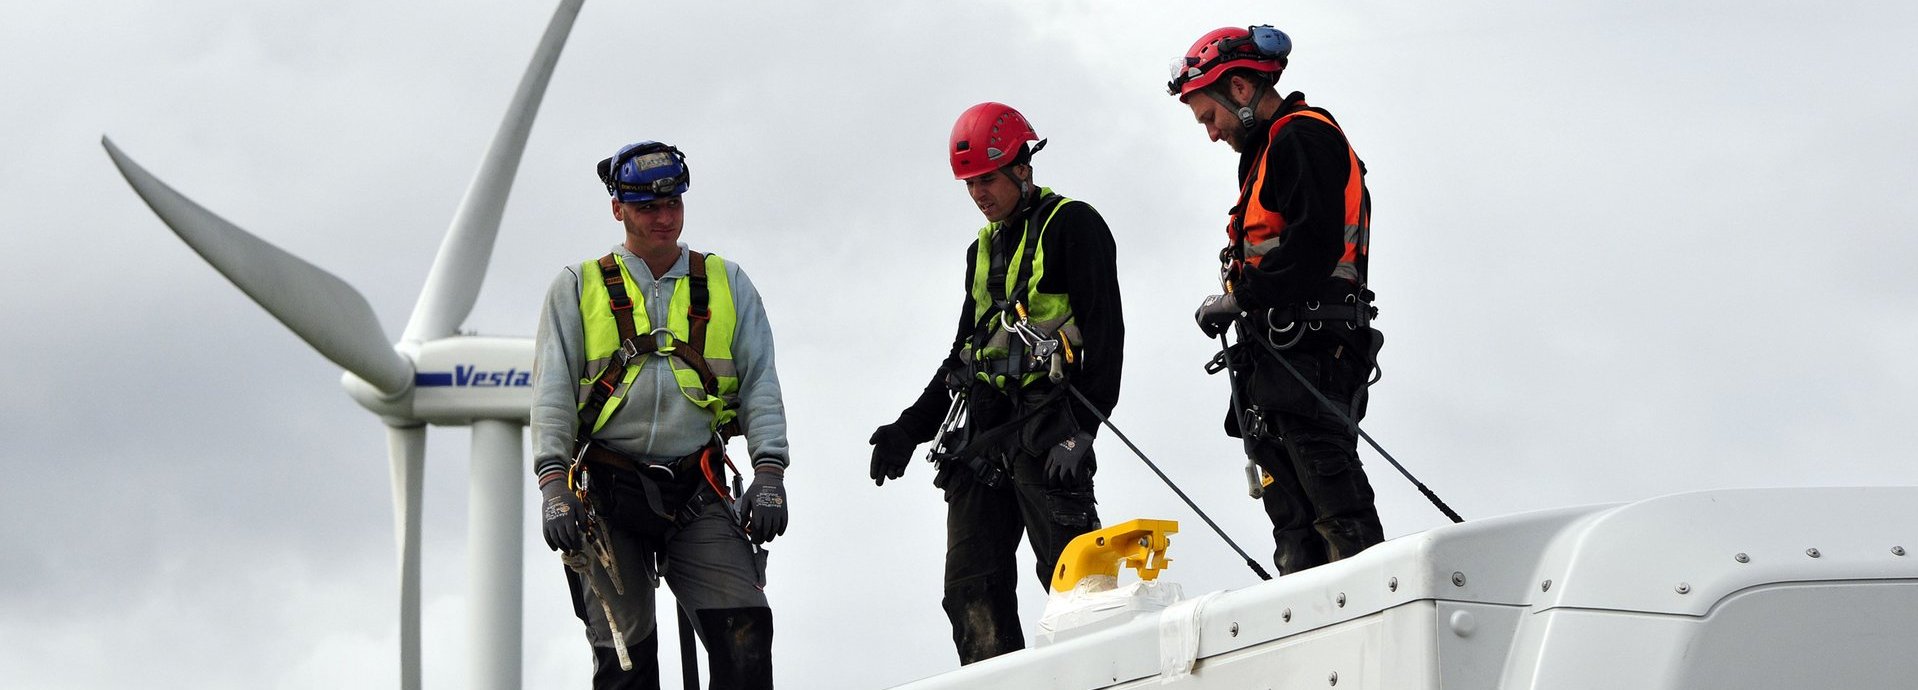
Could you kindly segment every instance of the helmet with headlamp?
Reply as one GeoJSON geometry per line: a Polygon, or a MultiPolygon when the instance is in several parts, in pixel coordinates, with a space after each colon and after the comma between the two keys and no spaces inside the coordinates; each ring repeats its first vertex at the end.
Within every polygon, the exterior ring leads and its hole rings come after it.
{"type": "Polygon", "coordinates": [[[644,203],[685,193],[689,187],[690,171],[683,154],[676,147],[655,141],[643,141],[621,147],[615,155],[599,162],[598,173],[609,194],[622,203],[644,203]]]}

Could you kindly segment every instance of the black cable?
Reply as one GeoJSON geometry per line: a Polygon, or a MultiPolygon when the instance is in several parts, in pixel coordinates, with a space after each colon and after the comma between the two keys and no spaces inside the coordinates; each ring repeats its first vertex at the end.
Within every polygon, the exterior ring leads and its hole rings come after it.
{"type": "Polygon", "coordinates": [[[1249,338],[1258,343],[1276,360],[1309,392],[1327,409],[1331,411],[1343,422],[1369,444],[1421,492],[1443,513],[1455,523],[1461,523],[1465,520],[1448,506],[1432,491],[1409,472],[1374,440],[1345,412],[1332,403],[1282,356],[1280,352],[1263,338],[1254,335],[1249,338]]]}
{"type": "Polygon", "coordinates": [[[1216,533],[1231,547],[1262,580],[1271,580],[1270,574],[1266,571],[1238,545],[1165,474],[1102,413],[1074,386],[1068,383],[1064,387],[1071,393],[1108,428],[1166,484],[1216,533]]]}

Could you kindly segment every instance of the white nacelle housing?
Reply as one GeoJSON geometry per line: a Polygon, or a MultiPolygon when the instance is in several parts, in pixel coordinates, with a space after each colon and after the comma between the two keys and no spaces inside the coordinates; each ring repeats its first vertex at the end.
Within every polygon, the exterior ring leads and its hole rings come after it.
{"type": "Polygon", "coordinates": [[[903,686],[909,688],[1129,688],[1534,689],[1882,688],[1918,687],[1909,659],[1918,649],[1918,555],[1918,487],[1729,490],[1682,494],[1623,505],[1566,509],[1468,522],[1395,539],[1344,561],[1121,621],[1061,632],[1053,642],[903,686]],[[1196,635],[1196,653],[1181,648],[1196,635]]]}
{"type": "Polygon", "coordinates": [[[533,340],[528,338],[457,336],[422,343],[415,357],[413,412],[416,417],[434,424],[449,425],[469,424],[473,419],[497,419],[527,423],[533,398],[532,386],[533,340]]]}

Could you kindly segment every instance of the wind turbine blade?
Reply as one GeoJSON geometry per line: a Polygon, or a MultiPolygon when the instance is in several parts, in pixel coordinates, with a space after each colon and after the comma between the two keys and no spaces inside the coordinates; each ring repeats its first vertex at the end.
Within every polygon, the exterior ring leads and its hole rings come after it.
{"type": "Polygon", "coordinates": [[[146,203],[183,241],[247,295],[324,356],[387,394],[398,393],[412,384],[412,365],[389,344],[373,311],[364,296],[341,279],[233,225],[169,187],[125,155],[112,141],[103,136],[101,143],[123,176],[146,203]]]}
{"type": "Polygon", "coordinates": [[[507,200],[531,128],[552,73],[583,0],[562,0],[551,20],[518,87],[504,119],[449,228],[401,339],[403,343],[450,337],[471,312],[481,287],[507,200]]]}
{"type": "Polygon", "coordinates": [[[420,552],[422,479],[426,430],[424,426],[388,426],[388,436],[395,510],[395,529],[399,559],[399,624],[401,690],[419,690],[421,686],[420,641],[420,552]]]}

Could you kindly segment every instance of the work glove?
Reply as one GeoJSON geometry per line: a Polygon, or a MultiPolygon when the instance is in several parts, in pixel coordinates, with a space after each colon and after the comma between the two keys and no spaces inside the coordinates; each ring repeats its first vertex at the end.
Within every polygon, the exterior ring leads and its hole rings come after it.
{"type": "Polygon", "coordinates": [[[579,551],[582,543],[582,534],[580,524],[582,513],[578,497],[571,490],[565,477],[560,476],[544,482],[540,487],[542,499],[542,532],[549,549],[565,551],[579,551]]]}
{"type": "Polygon", "coordinates": [[[1230,294],[1207,296],[1195,312],[1195,320],[1202,331],[1208,338],[1215,338],[1224,333],[1241,313],[1235,296],[1230,294]]]}
{"type": "Polygon", "coordinates": [[[1057,487],[1080,485],[1090,480],[1093,470],[1093,464],[1089,454],[1093,439],[1092,435],[1083,431],[1077,431],[1049,449],[1045,465],[1045,474],[1048,485],[1057,487]]]}
{"type": "Polygon", "coordinates": [[[909,464],[913,452],[917,444],[895,423],[879,427],[870,438],[868,442],[874,446],[871,457],[870,476],[875,482],[875,486],[882,486],[886,479],[897,479],[901,477],[909,464]]]}
{"type": "Polygon", "coordinates": [[[783,469],[773,466],[761,466],[756,470],[754,478],[742,497],[744,514],[749,538],[756,544],[769,542],[786,531],[788,521],[787,505],[783,481],[783,469]]]}

